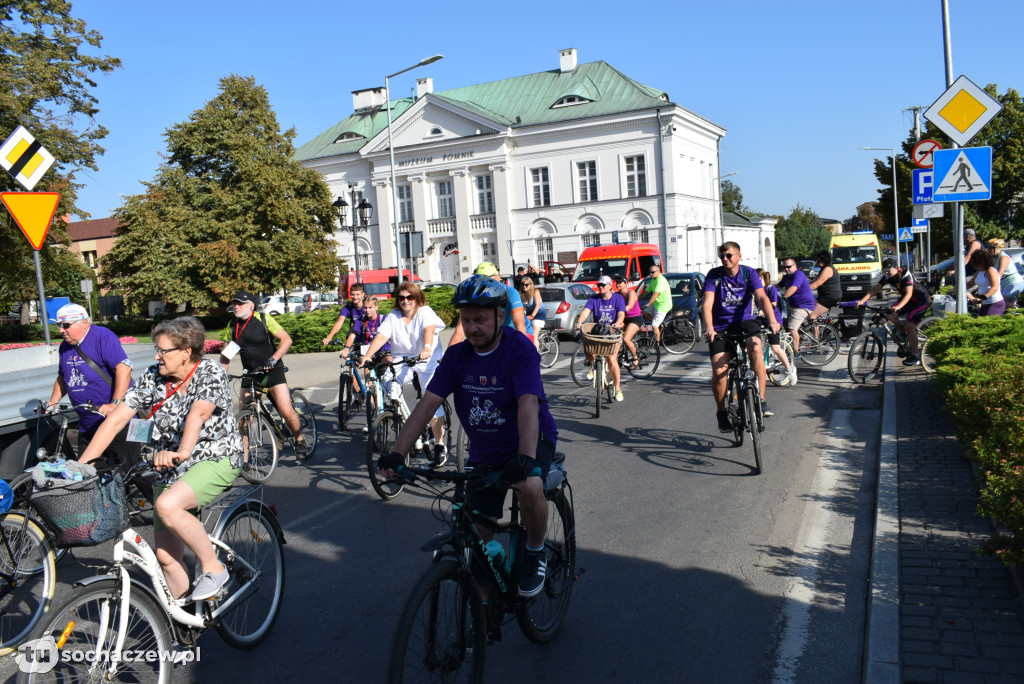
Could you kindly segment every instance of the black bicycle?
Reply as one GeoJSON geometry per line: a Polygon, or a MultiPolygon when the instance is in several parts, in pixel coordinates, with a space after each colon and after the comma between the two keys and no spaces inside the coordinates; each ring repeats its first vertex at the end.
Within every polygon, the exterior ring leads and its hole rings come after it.
{"type": "Polygon", "coordinates": [[[467,490],[496,485],[502,471],[462,473],[407,467],[400,474],[406,484],[423,487],[435,493],[434,516],[446,524],[446,532],[421,547],[433,554],[429,568],[416,582],[404,606],[390,646],[386,682],[435,681],[484,682],[485,647],[501,639],[501,627],[514,616],[525,637],[536,643],[545,643],[554,638],[565,618],[576,578],[576,540],[572,491],[563,468],[564,455],[557,452],[545,485],[548,504],[548,525],[544,543],[547,569],[544,587],[536,596],[527,598],[517,595],[519,561],[525,552],[526,531],[519,519],[519,503],[513,491],[510,521],[499,524],[465,505],[467,490]],[[508,536],[507,546],[495,539],[485,544],[477,528],[508,536]],[[483,603],[480,586],[490,586],[488,604],[483,603]],[[444,491],[430,483],[451,483],[455,488],[444,491]]]}
{"type": "MultiPolygon", "coordinates": [[[[906,358],[911,352],[908,336],[889,319],[893,309],[888,306],[867,306],[863,308],[873,313],[872,319],[866,330],[859,335],[852,343],[848,358],[848,371],[852,380],[857,383],[863,383],[873,379],[880,378],[884,375],[887,340],[891,338],[896,344],[896,353],[899,358],[906,358]]],[[[924,331],[939,318],[929,317],[933,320],[923,319],[918,330],[918,350],[922,360],[922,368],[929,374],[934,373],[934,359],[926,352],[927,336],[924,331]]]]}
{"type": "Polygon", "coordinates": [[[727,397],[726,409],[733,428],[736,445],[741,446],[744,440],[744,431],[749,434],[754,452],[756,472],[763,473],[765,456],[761,445],[760,434],[765,429],[762,403],[757,376],[750,364],[747,354],[747,338],[759,335],[759,331],[751,335],[722,333],[735,349],[728,366],[727,397]]]}

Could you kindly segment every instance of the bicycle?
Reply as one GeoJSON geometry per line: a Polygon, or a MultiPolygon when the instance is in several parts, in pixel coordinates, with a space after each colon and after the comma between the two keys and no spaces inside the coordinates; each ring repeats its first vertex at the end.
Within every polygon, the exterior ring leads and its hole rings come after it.
{"type": "MultiPolygon", "coordinates": [[[[570,364],[570,374],[576,384],[582,387],[593,385],[596,389],[596,418],[601,416],[601,394],[605,393],[609,402],[614,400],[615,388],[606,368],[606,356],[619,355],[622,333],[614,329],[614,334],[596,335],[591,333],[596,323],[585,323],[580,326],[582,339],[573,354],[570,364]],[[591,366],[586,366],[586,356],[589,352],[594,360],[591,366]],[[586,374],[593,372],[592,378],[588,379],[586,374]]],[[[646,367],[627,370],[633,375],[645,372],[646,367]]],[[[620,360],[620,371],[623,367],[620,360]]]]}
{"type": "Polygon", "coordinates": [[[0,515],[0,657],[12,653],[27,639],[49,608],[54,596],[56,584],[56,551],[51,542],[51,534],[25,510],[10,510],[0,515]]]}
{"type": "MultiPolygon", "coordinates": [[[[767,377],[774,386],[788,386],[790,379],[786,367],[781,361],[768,343],[769,330],[763,330],[760,334],[767,377]]],[[[790,334],[780,330],[780,345],[786,355],[789,367],[793,367],[795,363],[795,355],[790,334]]]]}
{"type": "Polygon", "coordinates": [[[109,572],[80,581],[71,596],[45,619],[34,633],[34,639],[52,638],[61,653],[83,651],[83,658],[61,658],[56,650],[35,647],[27,652],[30,672],[20,674],[19,682],[56,681],[170,681],[174,655],[188,659],[184,649],[193,649],[200,634],[212,626],[231,647],[249,650],[266,638],[279,615],[285,578],[283,531],[271,507],[263,502],[261,485],[247,485],[230,491],[205,509],[205,525],[214,527],[209,537],[231,577],[223,592],[206,600],[173,599],[153,548],[131,528],[124,529],[116,538],[109,572]],[[150,580],[150,587],[130,572],[134,567],[150,580]],[[156,652],[156,659],[138,657],[156,652]]]}
{"type": "Polygon", "coordinates": [[[572,491],[563,468],[564,454],[556,453],[545,485],[549,522],[544,542],[547,572],[543,589],[531,599],[518,596],[518,561],[525,552],[526,531],[519,519],[519,503],[514,491],[509,522],[498,523],[465,505],[467,489],[495,484],[502,471],[462,473],[407,467],[400,473],[406,484],[424,486],[435,493],[434,516],[447,525],[446,533],[422,547],[432,552],[431,565],[415,583],[402,610],[390,646],[386,678],[389,683],[428,680],[483,682],[486,646],[500,640],[502,625],[514,615],[523,634],[534,643],[545,643],[554,638],[566,616],[574,583],[582,573],[576,573],[576,537],[572,491]],[[477,528],[508,536],[507,546],[495,539],[485,544],[477,528]],[[426,483],[434,481],[454,484],[454,490],[443,491],[426,483]],[[484,606],[480,586],[491,586],[488,603],[484,606]],[[451,504],[448,511],[441,510],[445,503],[451,504]]]}
{"type": "MultiPolygon", "coordinates": [[[[649,324],[643,324],[632,340],[636,349],[636,357],[631,356],[625,344],[620,345],[617,358],[621,368],[626,370],[633,377],[640,379],[646,379],[653,376],[660,364],[661,351],[654,334],[653,327],[649,324]]],[[[587,367],[585,363],[585,348],[581,341],[574,350],[570,363],[570,373],[578,386],[589,386],[594,381],[586,379],[587,367]]]]}
{"type": "MultiPolygon", "coordinates": [[[[339,396],[338,413],[339,429],[345,430],[348,422],[353,414],[356,400],[353,393],[353,381],[358,389],[365,411],[368,430],[376,416],[380,413],[384,404],[383,392],[377,374],[375,366],[367,365],[368,372],[365,380],[357,365],[368,345],[352,348],[347,358],[343,357],[342,370],[339,379],[339,396]]],[[[385,356],[387,352],[378,352],[381,357],[385,356]]]]}
{"type": "Polygon", "coordinates": [[[541,358],[540,367],[547,369],[553,367],[557,361],[559,354],[559,341],[556,329],[552,328],[544,327],[537,334],[538,348],[541,358]]]}
{"type": "MultiPolygon", "coordinates": [[[[754,453],[756,474],[764,473],[765,459],[759,434],[765,430],[760,389],[756,375],[749,362],[746,345],[748,337],[742,334],[722,333],[735,349],[728,366],[726,409],[728,413],[737,446],[742,446],[745,432],[749,433],[754,453]]],[[[763,327],[761,332],[754,335],[764,334],[763,327]]]]}
{"type": "MultiPolygon", "coordinates": [[[[400,479],[382,479],[376,468],[376,462],[381,455],[389,453],[398,435],[411,412],[402,392],[402,385],[396,381],[393,372],[379,374],[382,378],[383,390],[386,395],[383,411],[375,418],[369,432],[367,443],[367,467],[371,484],[378,496],[385,500],[391,500],[398,496],[405,486],[400,479]]],[[[424,428],[406,459],[406,466],[414,453],[429,461],[433,460],[436,441],[429,422],[424,428]]],[[[444,427],[444,445],[450,454],[455,453],[456,467],[460,471],[464,468],[466,450],[452,448],[451,408],[446,398],[442,404],[444,427]]],[[[389,362],[382,360],[368,363],[380,370],[387,368],[392,370],[402,365],[414,366],[421,362],[418,356],[389,362]]],[[[417,401],[422,397],[422,390],[414,376],[417,401]]]]}
{"type": "MultiPolygon", "coordinates": [[[[280,448],[287,442],[294,448],[295,442],[290,430],[283,420],[275,420],[264,398],[267,389],[262,385],[268,374],[262,370],[252,371],[243,371],[241,375],[228,375],[231,380],[251,379],[251,392],[248,400],[242,407],[238,414],[245,452],[245,458],[241,475],[244,479],[253,484],[263,484],[269,480],[278,465],[280,448]]],[[[290,395],[292,406],[299,420],[300,430],[307,447],[306,458],[313,457],[317,444],[317,431],[315,415],[309,401],[300,390],[292,389],[290,395]]]]}
{"type": "Polygon", "coordinates": [[[687,317],[676,315],[678,316],[666,318],[661,325],[661,343],[667,352],[674,355],[680,355],[692,349],[701,333],[699,320],[695,322],[687,317]]]}
{"type": "Polygon", "coordinates": [[[799,348],[795,350],[798,359],[811,366],[825,366],[839,354],[841,335],[837,327],[832,321],[836,320],[827,313],[816,320],[804,319],[799,328],[799,348]]]}
{"type": "MultiPolygon", "coordinates": [[[[860,384],[884,375],[887,340],[891,337],[897,345],[897,354],[899,358],[906,358],[910,353],[909,338],[886,316],[893,310],[889,306],[865,306],[865,310],[874,312],[871,322],[866,330],[853,341],[848,358],[848,372],[853,381],[860,384]]],[[[925,349],[927,338],[919,329],[918,334],[919,346],[924,370],[930,374],[934,372],[934,363],[924,363],[925,349]]]]}

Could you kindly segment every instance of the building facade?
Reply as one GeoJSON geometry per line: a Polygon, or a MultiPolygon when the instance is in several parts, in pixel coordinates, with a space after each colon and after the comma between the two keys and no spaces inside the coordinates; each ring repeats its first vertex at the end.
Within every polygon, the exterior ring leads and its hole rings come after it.
{"type": "MultiPolygon", "coordinates": [[[[353,92],[354,113],[299,148],[296,156],[305,166],[319,170],[334,192],[353,206],[364,197],[374,205],[374,217],[366,232],[357,233],[358,251],[351,230],[338,230],[339,255],[353,265],[357,250],[360,269],[396,267],[397,259],[393,220],[397,218],[400,231],[422,234],[422,254],[413,255],[414,271],[426,281],[457,282],[470,274],[479,261],[492,260],[507,274],[518,264],[558,261],[570,266],[586,246],[616,242],[651,242],[660,246],[668,271],[705,270],[718,264],[716,245],[727,239],[742,243],[746,263],[774,269],[774,258],[761,262],[758,255],[774,252],[774,224],[729,226],[723,223],[720,195],[719,144],[726,130],[670,101],[668,94],[635,81],[602,61],[577,65],[576,49],[560,50],[557,70],[437,92],[430,77],[417,80],[417,96],[391,101],[396,187],[392,194],[386,100],[383,87],[353,92]]],[[[403,247],[404,268],[410,263],[403,247]]]]}

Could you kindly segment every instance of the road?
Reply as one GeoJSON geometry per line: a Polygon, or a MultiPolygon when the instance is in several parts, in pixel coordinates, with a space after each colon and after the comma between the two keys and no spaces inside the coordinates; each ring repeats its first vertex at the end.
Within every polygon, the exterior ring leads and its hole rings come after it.
{"type": "MultiPolygon", "coordinates": [[[[860,682],[880,400],[879,386],[855,386],[846,378],[844,354],[826,371],[802,366],[798,387],[768,389],[774,412],[763,438],[768,457],[765,474],[755,475],[750,446],[734,447],[730,436],[718,434],[708,382],[710,371],[705,344],[680,357],[663,356],[663,365],[652,380],[624,382],[625,402],[606,406],[599,421],[594,418],[593,390],[576,387],[568,376],[567,362],[575,344],[565,341],[558,364],[543,374],[575,496],[580,576],[563,630],[551,644],[537,647],[521,636],[513,620],[487,655],[488,681],[860,682]]],[[[289,453],[267,489],[266,499],[277,507],[286,535],[287,578],[285,604],[271,636],[253,652],[234,651],[212,632],[201,638],[200,660],[176,671],[174,681],[307,681],[326,674],[332,682],[380,681],[391,632],[410,586],[430,560],[418,547],[441,529],[430,513],[431,497],[409,489],[393,502],[381,502],[370,489],[365,470],[365,436],[358,427],[340,435],[332,412],[337,400],[337,359],[333,353],[287,357],[291,384],[304,387],[321,414],[321,444],[309,464],[297,465],[289,453]]],[[[97,562],[109,557],[109,546],[76,551],[77,558],[97,562]]],[[[58,569],[61,580],[90,573],[65,560],[58,569]]],[[[9,660],[0,674],[12,672],[9,660]]]]}

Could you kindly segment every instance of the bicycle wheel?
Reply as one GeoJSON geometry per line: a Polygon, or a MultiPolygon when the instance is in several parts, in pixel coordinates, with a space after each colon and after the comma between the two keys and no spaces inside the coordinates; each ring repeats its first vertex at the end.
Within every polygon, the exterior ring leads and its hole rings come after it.
{"type": "Polygon", "coordinates": [[[935,358],[929,350],[929,342],[926,338],[925,342],[920,343],[919,354],[920,354],[921,364],[926,373],[933,374],[936,372],[937,362],[935,358]]]}
{"type": "Polygon", "coordinates": [[[390,646],[385,681],[394,683],[428,681],[459,682],[483,682],[487,629],[482,600],[470,573],[462,570],[455,559],[445,558],[433,564],[418,580],[404,606],[390,646]]]}
{"type": "Polygon", "coordinates": [[[317,446],[318,440],[318,434],[316,422],[316,417],[312,405],[301,391],[297,390],[292,390],[291,395],[292,406],[298,418],[300,427],[300,432],[307,447],[307,452],[306,457],[309,458],[313,456],[317,446]]]}
{"type": "Polygon", "coordinates": [[[172,630],[165,613],[150,597],[137,588],[133,590],[129,599],[126,627],[121,654],[158,654],[152,662],[147,657],[123,659],[117,663],[115,672],[111,673],[110,652],[106,649],[112,646],[121,617],[120,579],[103,579],[76,590],[65,603],[47,617],[35,634],[35,638],[51,637],[61,642],[60,655],[50,652],[50,662],[56,661],[56,667],[49,669],[49,663],[42,663],[49,671],[23,673],[20,682],[170,682],[173,665],[167,658],[172,651],[172,630]],[[97,653],[97,640],[101,628],[106,630],[105,649],[97,653]],[[108,612],[105,624],[101,624],[104,612],[108,612]]]}
{"type": "Polygon", "coordinates": [[[596,391],[596,417],[600,418],[601,413],[602,393],[604,386],[606,369],[604,360],[595,359],[594,365],[595,375],[594,387],[596,391]]]}
{"type": "Polygon", "coordinates": [[[760,438],[761,424],[760,398],[756,386],[746,388],[744,400],[745,427],[750,436],[755,458],[755,468],[758,474],[764,473],[762,447],[760,438]]]}
{"type": "Polygon", "coordinates": [[[660,363],[661,350],[652,331],[650,332],[640,332],[632,339],[636,350],[637,368],[629,368],[628,363],[624,366],[632,377],[639,379],[646,379],[651,377],[656,371],[660,363]]]}
{"type": "Polygon", "coordinates": [[[541,367],[546,369],[554,366],[557,361],[559,354],[559,341],[556,333],[546,331],[542,331],[538,337],[539,351],[541,358],[541,367]]]}
{"type": "MultiPolygon", "coordinates": [[[[367,465],[370,482],[375,492],[384,500],[391,500],[398,496],[404,487],[400,481],[383,479],[376,469],[376,463],[380,456],[389,453],[401,428],[401,422],[392,412],[386,412],[377,417],[369,431],[367,447],[367,465]]],[[[409,460],[407,455],[406,460],[406,466],[409,460]]]]}
{"type": "Polygon", "coordinates": [[[572,355],[570,363],[570,375],[575,383],[582,388],[593,384],[593,379],[587,379],[586,375],[591,368],[586,365],[586,358],[582,341],[577,346],[572,355]]]}
{"type": "Polygon", "coordinates": [[[534,643],[546,643],[554,637],[561,625],[567,612],[575,579],[576,545],[574,512],[564,489],[555,493],[548,502],[548,525],[544,543],[546,560],[546,575],[543,590],[534,597],[523,600],[517,612],[518,623],[523,634],[534,643]]]}
{"type": "Polygon", "coordinates": [[[377,394],[373,386],[368,384],[364,403],[365,407],[366,421],[367,432],[378,414],[377,394]]]}
{"type": "Polygon", "coordinates": [[[262,484],[268,481],[276,469],[279,456],[279,450],[273,427],[268,417],[262,413],[252,414],[250,410],[246,410],[241,417],[247,424],[244,434],[245,440],[246,456],[241,475],[246,480],[254,484],[262,484]]]}
{"type": "Polygon", "coordinates": [[[661,327],[661,342],[667,352],[676,355],[682,354],[691,350],[695,344],[697,335],[693,322],[686,318],[678,317],[664,322],[661,327]]]}
{"type": "MultiPolygon", "coordinates": [[[[777,356],[770,346],[766,346],[766,370],[769,381],[776,386],[784,386],[788,385],[790,381],[786,366],[777,356]]],[[[782,340],[781,347],[786,355],[789,366],[793,366],[795,362],[795,355],[793,351],[792,344],[787,340],[782,340]]]]}
{"type": "Polygon", "coordinates": [[[152,502],[143,495],[136,485],[129,480],[125,480],[126,501],[128,506],[129,513],[137,522],[145,525],[149,525],[153,523],[154,506],[152,502]]]}
{"type": "MultiPolygon", "coordinates": [[[[34,484],[32,479],[31,472],[24,472],[12,479],[9,484],[14,494],[14,512],[24,512],[28,511],[27,499],[33,488],[34,484]]],[[[54,546],[54,536],[45,523],[30,514],[30,517],[43,531],[49,540],[55,556],[55,563],[60,561],[67,552],[68,548],[58,548],[54,546]]]]}
{"type": "MultiPolygon", "coordinates": [[[[614,401],[615,391],[615,387],[607,361],[603,364],[605,379],[604,389],[606,397],[609,403],[614,401]]],[[[621,380],[621,365],[620,367],[620,382],[621,380]]]]}
{"type": "Polygon", "coordinates": [[[803,327],[800,331],[799,353],[806,364],[813,366],[823,366],[829,363],[838,355],[841,336],[837,329],[828,323],[816,322],[803,327]]]}
{"type": "Polygon", "coordinates": [[[464,472],[465,468],[465,464],[468,459],[470,443],[469,437],[460,422],[455,436],[454,445],[454,451],[456,459],[456,467],[458,472],[464,472]]]}
{"type": "MultiPolygon", "coordinates": [[[[734,439],[737,446],[742,446],[744,440],[743,427],[743,410],[738,391],[735,375],[733,375],[728,388],[727,401],[727,405],[726,409],[733,429],[734,439]]],[[[735,374],[736,370],[731,372],[735,374]]]]}
{"type": "Polygon", "coordinates": [[[880,376],[885,347],[873,332],[864,332],[855,339],[851,346],[848,357],[848,371],[852,380],[857,383],[862,383],[880,376]]]}
{"type": "Polygon", "coordinates": [[[19,646],[31,633],[48,609],[54,595],[56,581],[55,554],[48,534],[43,527],[30,518],[26,521],[25,512],[10,512],[0,517],[0,656],[8,654],[19,646]]]}
{"type": "Polygon", "coordinates": [[[252,501],[232,512],[217,538],[230,547],[234,554],[228,554],[224,560],[231,577],[229,588],[235,590],[256,578],[232,609],[221,616],[216,628],[222,639],[232,647],[247,650],[254,647],[266,638],[275,623],[281,607],[285,578],[285,566],[280,525],[276,518],[268,515],[259,503],[252,501]]]}
{"type": "Polygon", "coordinates": [[[350,373],[346,371],[341,373],[339,379],[339,398],[337,410],[339,429],[345,431],[351,414],[353,400],[352,391],[352,377],[350,373]]]}

